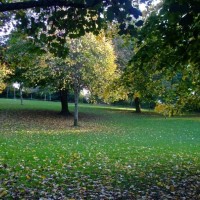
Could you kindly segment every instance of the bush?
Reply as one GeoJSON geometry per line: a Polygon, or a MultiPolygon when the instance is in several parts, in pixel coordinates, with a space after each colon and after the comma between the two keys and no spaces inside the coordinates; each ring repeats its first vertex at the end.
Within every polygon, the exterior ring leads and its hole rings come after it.
{"type": "Polygon", "coordinates": [[[181,113],[181,107],[180,109],[177,105],[167,104],[158,103],[157,105],[156,103],[155,111],[165,116],[165,117],[169,116],[167,117],[171,117],[175,115],[180,115],[181,113]]]}

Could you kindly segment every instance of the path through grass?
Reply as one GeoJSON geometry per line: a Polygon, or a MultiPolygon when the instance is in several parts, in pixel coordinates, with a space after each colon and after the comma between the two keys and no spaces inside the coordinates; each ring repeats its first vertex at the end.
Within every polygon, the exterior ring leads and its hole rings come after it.
{"type": "Polygon", "coordinates": [[[58,114],[60,107],[58,102],[26,101],[23,106],[19,105],[19,101],[0,99],[0,199],[37,199],[41,198],[56,199],[195,199],[200,199],[200,117],[179,117],[166,119],[162,117],[148,113],[139,115],[134,114],[132,109],[128,109],[88,105],[80,105],[80,125],[77,129],[73,127],[73,117],[66,118],[58,114]]]}

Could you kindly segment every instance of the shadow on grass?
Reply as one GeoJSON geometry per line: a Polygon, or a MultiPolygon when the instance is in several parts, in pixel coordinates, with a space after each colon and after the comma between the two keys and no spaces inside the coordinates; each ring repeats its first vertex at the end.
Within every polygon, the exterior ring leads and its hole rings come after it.
{"type": "MultiPolygon", "coordinates": [[[[66,116],[60,115],[60,113],[56,111],[42,110],[19,110],[15,111],[11,110],[0,110],[0,130],[6,131],[13,130],[64,130],[69,129],[73,127],[73,113],[70,115],[66,116]]],[[[80,112],[79,115],[79,122],[82,128],[91,126],[95,123],[96,124],[100,121],[106,119],[100,115],[96,115],[91,113],[84,113],[80,112]]]]}

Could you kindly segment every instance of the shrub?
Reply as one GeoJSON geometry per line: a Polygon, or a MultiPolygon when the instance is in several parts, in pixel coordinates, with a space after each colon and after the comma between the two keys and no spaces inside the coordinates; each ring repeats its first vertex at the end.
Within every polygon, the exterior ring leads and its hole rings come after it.
{"type": "Polygon", "coordinates": [[[181,108],[180,108],[176,105],[168,104],[158,103],[157,105],[156,103],[155,111],[165,116],[165,117],[169,116],[167,117],[171,117],[175,115],[180,115],[181,113],[181,108]]]}

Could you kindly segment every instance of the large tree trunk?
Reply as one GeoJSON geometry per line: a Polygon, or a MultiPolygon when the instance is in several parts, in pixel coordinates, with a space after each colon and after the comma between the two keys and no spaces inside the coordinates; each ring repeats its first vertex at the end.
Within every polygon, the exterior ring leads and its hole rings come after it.
{"type": "Polygon", "coordinates": [[[136,111],[136,113],[141,113],[140,103],[139,98],[140,97],[136,97],[134,100],[136,111]]]}
{"type": "Polygon", "coordinates": [[[79,93],[78,86],[76,89],[75,87],[74,93],[75,103],[74,118],[74,126],[78,126],[78,107],[79,93]]]}
{"type": "Polygon", "coordinates": [[[65,115],[70,115],[69,109],[68,106],[68,90],[66,89],[62,89],[64,90],[60,90],[60,94],[61,106],[61,110],[60,114],[65,115]]]}

